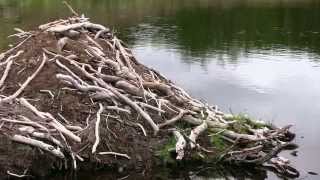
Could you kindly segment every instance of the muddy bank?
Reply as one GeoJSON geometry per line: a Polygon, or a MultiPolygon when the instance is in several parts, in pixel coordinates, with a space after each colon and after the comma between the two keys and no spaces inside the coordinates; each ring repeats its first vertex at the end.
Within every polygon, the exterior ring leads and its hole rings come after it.
{"type": "Polygon", "coordinates": [[[1,154],[0,171],[3,176],[43,176],[55,171],[75,171],[93,169],[116,169],[152,172],[152,167],[159,166],[177,165],[182,162],[244,164],[260,166],[267,164],[274,167],[279,174],[299,175],[290,165],[288,160],[277,156],[282,149],[288,147],[295,135],[288,131],[291,126],[279,128],[267,123],[253,120],[243,115],[232,115],[221,112],[217,106],[212,106],[193,98],[186,92],[158,72],[139,63],[128,47],[105,26],[90,22],[88,18],[78,15],[74,12],[75,16],[43,24],[33,31],[24,31],[17,28],[18,34],[11,35],[17,39],[17,45],[0,55],[1,80],[0,119],[1,154]]]}

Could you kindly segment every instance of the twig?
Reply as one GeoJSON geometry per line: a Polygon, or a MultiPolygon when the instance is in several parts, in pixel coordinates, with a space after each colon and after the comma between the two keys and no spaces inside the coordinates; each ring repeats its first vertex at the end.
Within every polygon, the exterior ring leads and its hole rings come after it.
{"type": "Polygon", "coordinates": [[[147,136],[147,134],[143,126],[139,123],[134,123],[139,127],[140,127],[143,132],[144,136],[148,137],[147,136]]]}
{"type": "Polygon", "coordinates": [[[89,78],[98,83],[103,87],[110,91],[114,94],[120,99],[122,100],[130,106],[140,114],[145,119],[146,119],[153,129],[155,133],[156,134],[159,130],[158,126],[157,126],[149,115],[144,111],[134,102],[130,99],[122,94],[116,89],[106,83],[101,79],[99,79],[95,77],[91,74],[86,71],[80,67],[76,63],[72,63],[73,61],[72,59],[71,62],[76,68],[82,72],[89,78]]]}
{"type": "Polygon", "coordinates": [[[166,121],[164,123],[157,125],[160,127],[158,128],[162,128],[163,127],[174,123],[181,119],[181,118],[188,112],[184,110],[180,110],[179,114],[171,119],[166,121]]]}
{"type": "Polygon", "coordinates": [[[57,114],[66,124],[70,124],[70,123],[62,114],[58,113],[57,114]]]}
{"type": "Polygon", "coordinates": [[[131,111],[127,109],[121,108],[117,106],[106,106],[105,108],[109,110],[115,110],[119,112],[120,110],[120,112],[124,112],[130,114],[131,114],[131,111]]]}
{"type": "Polygon", "coordinates": [[[47,58],[45,54],[43,54],[43,58],[42,62],[35,72],[29,77],[27,79],[17,91],[13,94],[7,97],[0,100],[0,104],[2,102],[8,102],[18,97],[30,82],[36,77],[43,67],[47,60],[47,58]]]}
{"type": "Polygon", "coordinates": [[[48,131],[49,130],[45,127],[35,122],[31,121],[23,121],[11,119],[3,118],[1,118],[0,121],[14,123],[26,125],[28,125],[39,128],[44,131],[48,131]]]}
{"type": "Polygon", "coordinates": [[[112,155],[124,157],[128,159],[129,160],[132,158],[130,157],[126,154],[119,153],[115,152],[100,152],[97,154],[102,155],[112,155]]]}
{"type": "Polygon", "coordinates": [[[3,74],[3,75],[0,80],[0,88],[1,88],[5,81],[7,76],[8,76],[8,74],[10,70],[11,66],[13,62],[12,60],[7,63],[4,73],[3,74]]]}
{"type": "MultiPolygon", "coordinates": [[[[33,37],[33,35],[29,35],[28,37],[19,43],[19,44],[5,52],[1,54],[0,53],[0,57],[3,56],[3,57],[8,54],[19,48],[21,46],[28,40],[32,37],[33,37]]],[[[0,60],[2,59],[1,57],[0,60]]]]}
{"type": "Polygon", "coordinates": [[[19,101],[21,104],[22,105],[29,109],[34,113],[40,117],[41,118],[45,120],[49,120],[49,124],[56,129],[72,139],[77,142],[81,142],[81,138],[77,136],[69,130],[53,117],[50,113],[46,113],[39,111],[25,99],[24,98],[20,98],[19,101]]]}
{"type": "Polygon", "coordinates": [[[69,5],[67,1],[63,1],[63,4],[65,4],[72,14],[79,17],[79,14],[73,9],[71,5],[69,5]]]}
{"type": "Polygon", "coordinates": [[[165,111],[161,109],[148,104],[142,102],[138,102],[136,103],[143,107],[145,107],[151,109],[160,113],[165,113],[165,111]]]}
{"type": "Polygon", "coordinates": [[[54,99],[54,94],[49,90],[40,90],[40,92],[43,92],[44,94],[44,92],[49,94],[52,100],[54,99]]]}
{"type": "Polygon", "coordinates": [[[97,147],[98,146],[100,141],[99,130],[100,123],[101,117],[101,113],[103,112],[104,108],[102,104],[100,102],[99,105],[99,109],[96,116],[97,116],[96,122],[95,125],[95,139],[96,137],[94,145],[92,147],[92,153],[93,155],[96,151],[97,147]]]}
{"type": "Polygon", "coordinates": [[[9,56],[6,61],[0,63],[0,66],[4,65],[11,61],[15,58],[16,58],[21,55],[21,54],[25,51],[21,50],[19,51],[14,55],[9,56]]]}
{"type": "Polygon", "coordinates": [[[77,168],[77,162],[73,151],[72,150],[71,146],[69,145],[66,139],[61,132],[59,132],[60,136],[63,140],[64,141],[67,148],[72,159],[73,163],[73,169],[76,170],[77,168]]]}
{"type": "Polygon", "coordinates": [[[38,147],[41,149],[46,151],[49,152],[55,156],[60,158],[63,159],[65,158],[64,154],[58,149],[56,149],[52,146],[41,141],[33,139],[20,135],[14,135],[11,139],[14,141],[26,144],[33,146],[38,147]]]}
{"type": "Polygon", "coordinates": [[[36,132],[36,131],[33,127],[29,126],[24,126],[19,128],[19,131],[30,134],[32,136],[37,138],[44,139],[51,142],[60,147],[63,148],[63,146],[61,142],[55,138],[50,135],[49,131],[48,131],[45,133],[40,132],[36,132]]]}
{"type": "Polygon", "coordinates": [[[21,174],[17,174],[12,172],[11,173],[8,169],[7,174],[14,177],[21,178],[34,177],[31,175],[27,175],[26,173],[28,169],[26,169],[23,174],[19,175],[21,174]]]}

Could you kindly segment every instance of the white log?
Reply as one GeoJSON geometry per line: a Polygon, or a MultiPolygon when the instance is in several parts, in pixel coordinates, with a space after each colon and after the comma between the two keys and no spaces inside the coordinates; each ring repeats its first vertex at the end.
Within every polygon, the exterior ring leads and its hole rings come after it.
{"type": "Polygon", "coordinates": [[[92,147],[92,153],[93,155],[96,151],[97,147],[99,144],[100,140],[99,129],[100,125],[101,115],[104,109],[103,105],[100,102],[99,104],[99,109],[96,116],[97,116],[97,118],[95,124],[95,142],[92,147]]]}
{"type": "Polygon", "coordinates": [[[84,129],[82,127],[78,126],[67,125],[66,128],[73,131],[81,131],[84,129]]]}
{"type": "Polygon", "coordinates": [[[184,150],[187,144],[187,143],[185,139],[181,133],[179,131],[175,130],[174,132],[173,130],[173,133],[177,141],[176,146],[176,152],[177,154],[176,159],[178,160],[182,160],[184,156],[185,153],[184,150]]]}
{"type": "Polygon", "coordinates": [[[191,130],[191,132],[189,136],[190,142],[191,140],[190,145],[191,149],[195,148],[197,146],[196,144],[196,140],[201,133],[205,131],[208,127],[207,121],[205,119],[202,124],[191,130]]]}
{"type": "Polygon", "coordinates": [[[52,136],[48,133],[36,132],[36,129],[30,126],[24,126],[19,128],[19,131],[27,133],[34,137],[47,140],[50,141],[56,145],[57,145],[62,148],[64,147],[61,142],[52,136]]]}
{"type": "Polygon", "coordinates": [[[58,24],[58,25],[48,28],[47,31],[51,32],[60,33],[70,30],[73,30],[81,28],[88,28],[102,30],[107,30],[109,29],[103,26],[103,25],[91,23],[89,22],[83,22],[81,23],[77,23],[73,24],[65,25],[58,24]]]}
{"type": "Polygon", "coordinates": [[[101,35],[108,32],[107,30],[101,30],[97,32],[94,38],[94,39],[98,39],[101,35]]]}
{"type": "Polygon", "coordinates": [[[58,149],[55,148],[51,145],[45,143],[41,141],[30,138],[20,135],[14,135],[11,139],[16,142],[27,144],[32,146],[37,147],[50,153],[59,158],[64,159],[65,157],[63,153],[58,149]]]}

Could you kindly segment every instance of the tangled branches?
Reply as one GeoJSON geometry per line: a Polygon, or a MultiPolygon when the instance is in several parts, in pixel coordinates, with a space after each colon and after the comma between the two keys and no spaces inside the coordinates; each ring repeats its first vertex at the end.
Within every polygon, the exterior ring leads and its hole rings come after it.
{"type": "Polygon", "coordinates": [[[289,163],[283,163],[283,159],[276,158],[278,153],[294,137],[289,131],[290,126],[279,128],[243,117],[223,113],[215,106],[211,106],[193,98],[182,89],[171,82],[156,71],[139,63],[129,49],[107,28],[102,25],[91,23],[88,18],[76,16],[63,20],[58,20],[39,26],[39,30],[25,33],[28,37],[18,36],[25,39],[14,48],[4,53],[0,65],[4,67],[0,84],[2,91],[0,103],[0,112],[1,132],[14,141],[36,147],[48,152],[62,161],[71,163],[73,168],[77,169],[77,162],[98,161],[105,164],[115,161],[121,163],[128,161],[138,161],[139,158],[132,158],[138,153],[153,152],[148,145],[156,139],[165,139],[176,138],[175,144],[176,160],[190,159],[193,153],[202,153],[201,157],[209,160],[218,157],[222,160],[234,163],[250,163],[259,165],[270,163],[282,168],[289,167],[289,163]],[[217,141],[222,142],[225,147],[218,151],[217,141]],[[137,143],[145,144],[140,147],[136,147],[137,143]]]}

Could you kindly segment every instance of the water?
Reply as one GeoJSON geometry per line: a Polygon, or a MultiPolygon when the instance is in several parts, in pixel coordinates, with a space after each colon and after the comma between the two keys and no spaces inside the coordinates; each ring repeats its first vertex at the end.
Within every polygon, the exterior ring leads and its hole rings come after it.
{"type": "MultiPolygon", "coordinates": [[[[286,157],[292,159],[294,166],[301,171],[301,178],[316,179],[320,177],[308,175],[307,171],[320,172],[319,160],[320,144],[318,139],[320,134],[320,1],[314,0],[146,0],[72,0],[74,8],[84,12],[96,22],[108,25],[116,31],[118,35],[128,43],[140,61],[158,70],[190,92],[193,96],[218,105],[225,111],[230,111],[234,113],[245,112],[256,118],[274,122],[279,125],[294,124],[294,130],[297,134],[296,141],[300,146],[297,158],[284,153],[286,157]]],[[[64,8],[60,1],[54,0],[0,0],[0,48],[5,49],[10,41],[6,36],[13,33],[13,27],[29,29],[47,21],[68,15],[68,11],[64,8]]],[[[272,173],[267,173],[268,179],[277,179],[272,173]]],[[[100,179],[102,176],[91,176],[91,179],[100,179]]]]}

